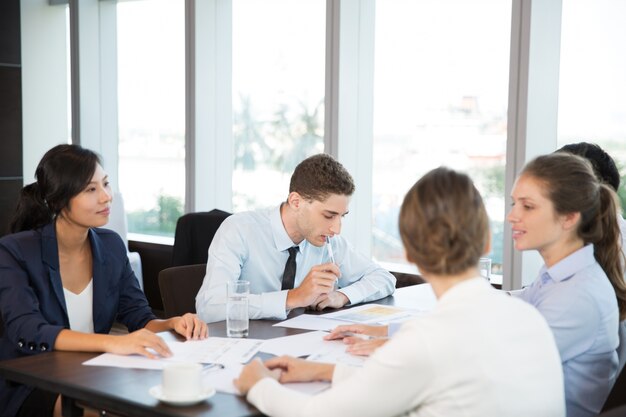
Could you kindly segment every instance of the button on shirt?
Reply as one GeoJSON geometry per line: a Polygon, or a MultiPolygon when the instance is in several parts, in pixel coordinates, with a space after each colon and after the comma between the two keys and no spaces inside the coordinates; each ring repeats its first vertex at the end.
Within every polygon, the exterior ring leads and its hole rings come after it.
{"type": "Polygon", "coordinates": [[[616,350],[619,342],[618,331],[619,312],[615,293],[606,274],[594,258],[594,245],[587,245],[549,268],[543,266],[538,277],[527,289],[512,293],[533,305],[543,314],[553,333],[563,363],[567,417],[584,417],[596,415],[600,410],[615,379],[618,361],[616,350]]]}
{"type": "MultiPolygon", "coordinates": [[[[249,314],[251,319],[271,318],[284,319],[288,313],[286,309],[287,290],[281,290],[282,274],[289,255],[288,251],[294,244],[283,227],[279,206],[271,209],[238,213],[227,218],[219,228],[210,246],[206,275],[202,286],[196,298],[196,310],[201,319],[208,322],[224,320],[226,311],[226,283],[240,279],[250,281],[249,314]]],[[[331,239],[335,260],[341,272],[339,283],[340,291],[347,296],[351,304],[376,300],[392,294],[395,288],[395,277],[368,258],[356,252],[347,241],[338,234],[331,239]]],[[[298,244],[299,251],[296,258],[297,268],[294,287],[298,287],[302,282],[313,266],[330,262],[326,246],[316,247],[305,240],[298,244]]]]}

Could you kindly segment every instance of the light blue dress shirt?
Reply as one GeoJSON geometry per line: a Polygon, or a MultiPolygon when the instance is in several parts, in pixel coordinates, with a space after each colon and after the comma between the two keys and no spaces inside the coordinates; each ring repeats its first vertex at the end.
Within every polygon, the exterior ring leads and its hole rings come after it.
{"type": "MultiPolygon", "coordinates": [[[[196,309],[200,318],[207,322],[224,321],[226,313],[227,282],[241,279],[250,281],[249,316],[253,319],[271,318],[285,319],[288,313],[286,309],[287,290],[281,290],[282,276],[288,256],[288,249],[294,245],[283,226],[279,206],[271,209],[233,214],[224,221],[218,230],[210,246],[206,274],[203,284],[196,298],[196,309]]],[[[335,235],[331,240],[335,262],[340,268],[339,291],[348,297],[350,305],[380,299],[393,293],[395,288],[395,277],[368,258],[356,252],[350,244],[340,235],[335,235]]],[[[299,286],[313,266],[331,261],[326,246],[317,247],[304,240],[299,245],[299,251],[296,258],[297,267],[294,286],[299,286]]]]}
{"type": "Polygon", "coordinates": [[[618,364],[617,350],[619,342],[618,332],[619,312],[615,293],[607,276],[594,257],[594,246],[590,244],[573,253],[550,268],[543,266],[537,279],[528,287],[521,291],[511,293],[534,305],[542,313],[553,332],[563,365],[567,413],[567,417],[590,417],[599,413],[615,380],[618,364]]]}

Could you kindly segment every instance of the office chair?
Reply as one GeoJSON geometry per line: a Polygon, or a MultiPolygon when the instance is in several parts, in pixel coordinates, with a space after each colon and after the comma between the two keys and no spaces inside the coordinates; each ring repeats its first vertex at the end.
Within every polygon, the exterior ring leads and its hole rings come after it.
{"type": "Polygon", "coordinates": [[[125,210],[124,201],[121,193],[115,192],[113,196],[113,202],[110,213],[109,220],[105,227],[114,231],[122,238],[126,247],[130,265],[139,283],[140,288],[144,290],[143,281],[143,272],[141,259],[138,252],[130,252],[128,246],[128,231],[127,218],[125,210]]]}
{"type": "Polygon", "coordinates": [[[206,263],[208,258],[208,249],[217,230],[221,224],[231,213],[217,209],[206,212],[189,213],[182,216],[178,219],[175,232],[175,239],[173,249],[172,262],[172,266],[188,265],[206,263]]]}
{"type": "Polygon", "coordinates": [[[206,264],[197,264],[193,265],[186,265],[167,268],[159,272],[158,279],[161,297],[166,318],[182,315],[189,312],[195,313],[195,298],[202,284],[206,270],[206,264]]]}

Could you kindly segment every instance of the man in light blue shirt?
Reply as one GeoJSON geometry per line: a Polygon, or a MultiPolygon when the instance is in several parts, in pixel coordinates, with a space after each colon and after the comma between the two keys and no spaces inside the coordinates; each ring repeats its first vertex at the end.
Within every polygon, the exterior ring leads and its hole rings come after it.
{"type": "Polygon", "coordinates": [[[588,244],[549,268],[544,267],[540,270],[539,277],[529,286],[522,290],[510,293],[535,306],[546,319],[554,335],[563,366],[567,412],[567,417],[593,416],[599,412],[607,396],[617,374],[618,360],[616,349],[619,343],[617,331],[619,315],[615,293],[606,275],[594,258],[594,245],[588,244]]]}
{"type": "Polygon", "coordinates": [[[353,179],[341,164],[329,155],[318,154],[304,160],[296,168],[292,176],[287,200],[275,208],[234,214],[223,222],[210,245],[206,276],[196,299],[197,312],[202,321],[211,322],[224,320],[226,313],[227,283],[242,279],[250,282],[249,315],[252,319],[272,318],[285,319],[290,309],[305,307],[318,309],[342,307],[348,303],[353,304],[379,299],[394,293],[396,279],[391,274],[366,257],[354,251],[350,244],[340,235],[342,218],[348,213],[349,200],[354,191],[353,179]],[[297,247],[295,276],[292,288],[284,289],[283,276],[291,247],[297,247]]]}

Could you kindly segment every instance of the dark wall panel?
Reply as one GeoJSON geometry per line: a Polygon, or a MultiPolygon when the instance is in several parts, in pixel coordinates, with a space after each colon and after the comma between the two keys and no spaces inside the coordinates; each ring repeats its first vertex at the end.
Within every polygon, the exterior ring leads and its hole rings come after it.
{"type": "Polygon", "coordinates": [[[8,233],[8,226],[14,212],[16,203],[22,186],[22,179],[8,180],[0,178],[0,237],[8,233]]]}
{"type": "Polygon", "coordinates": [[[22,124],[21,77],[21,67],[12,67],[0,66],[0,177],[22,177],[22,124]]]}
{"type": "Polygon", "coordinates": [[[6,64],[21,65],[20,33],[20,4],[19,0],[2,0],[0,3],[0,63],[6,64]]]}

